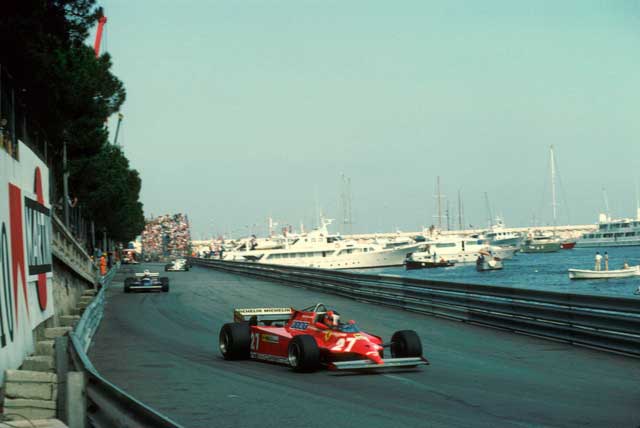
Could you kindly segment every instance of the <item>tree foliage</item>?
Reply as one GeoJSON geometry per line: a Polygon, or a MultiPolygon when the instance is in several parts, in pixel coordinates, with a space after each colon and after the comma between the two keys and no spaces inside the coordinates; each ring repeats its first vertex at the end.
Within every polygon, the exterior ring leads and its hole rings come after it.
{"type": "Polygon", "coordinates": [[[63,142],[67,142],[68,156],[75,171],[85,171],[90,164],[93,176],[109,174],[102,169],[113,170],[112,185],[91,187],[94,183],[72,175],[72,192],[80,197],[80,201],[88,206],[99,227],[107,227],[112,237],[117,229],[122,239],[133,236],[142,229],[138,221],[142,216],[142,206],[138,201],[140,182],[138,173],[129,169],[128,162],[121,151],[108,146],[108,134],[104,124],[106,118],[119,110],[126,97],[124,85],[111,71],[111,58],[107,53],[96,58],[92,47],[87,45],[88,32],[96,25],[101,12],[94,0],[3,0],[0,9],[0,64],[11,72],[20,102],[25,108],[29,122],[38,124],[48,140],[54,161],[54,171],[62,171],[61,166],[63,142]],[[125,233],[119,223],[128,223],[140,229],[125,233]],[[123,196],[122,202],[118,203],[117,196],[123,196]]]}
{"type": "Polygon", "coordinates": [[[87,201],[85,205],[95,222],[109,231],[109,235],[116,240],[125,241],[133,239],[144,227],[144,218],[141,204],[138,199],[141,186],[141,182],[138,172],[129,168],[129,162],[118,146],[104,145],[97,155],[74,163],[71,173],[72,181],[72,186],[80,190],[76,196],[81,200],[87,201]]]}

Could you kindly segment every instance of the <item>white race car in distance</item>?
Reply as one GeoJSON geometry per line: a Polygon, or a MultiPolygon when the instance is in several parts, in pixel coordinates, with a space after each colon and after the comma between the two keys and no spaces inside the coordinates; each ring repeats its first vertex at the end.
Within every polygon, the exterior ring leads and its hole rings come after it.
{"type": "Polygon", "coordinates": [[[174,261],[170,263],[165,265],[165,271],[188,271],[189,267],[188,263],[186,259],[175,259],[174,261]]]}

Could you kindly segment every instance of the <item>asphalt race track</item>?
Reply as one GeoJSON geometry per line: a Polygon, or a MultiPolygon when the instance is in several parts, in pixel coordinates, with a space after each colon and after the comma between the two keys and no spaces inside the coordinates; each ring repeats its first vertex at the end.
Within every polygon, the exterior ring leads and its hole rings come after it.
{"type": "MultiPolygon", "coordinates": [[[[640,427],[640,360],[539,339],[358,302],[335,296],[197,267],[188,272],[168,273],[171,289],[169,293],[123,294],[121,273],[108,292],[106,313],[90,351],[90,358],[104,376],[139,399],[187,427],[536,427],[640,427]],[[425,353],[432,364],[416,370],[378,374],[347,374],[323,371],[311,374],[295,374],[288,367],[252,361],[228,362],[222,359],[217,348],[219,330],[223,323],[231,321],[233,307],[295,306],[304,307],[317,302],[333,306],[346,318],[356,319],[361,329],[389,338],[395,330],[414,329],[421,336],[425,353]]],[[[162,270],[162,265],[146,265],[152,270],[162,270]]]]}

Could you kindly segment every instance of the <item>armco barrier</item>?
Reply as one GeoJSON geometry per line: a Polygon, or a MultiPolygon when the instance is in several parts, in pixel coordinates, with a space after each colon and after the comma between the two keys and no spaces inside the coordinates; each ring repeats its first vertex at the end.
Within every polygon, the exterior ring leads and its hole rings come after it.
{"type": "Polygon", "coordinates": [[[236,262],[193,258],[191,263],[239,274],[249,275],[328,292],[363,301],[387,305],[399,308],[512,331],[633,356],[640,357],[640,299],[564,293],[496,286],[465,284],[408,278],[391,275],[374,275],[344,271],[262,264],[250,262],[236,262]]]}
{"type": "MultiPolygon", "coordinates": [[[[59,379],[66,379],[68,371],[78,371],[84,373],[86,381],[87,416],[89,426],[100,428],[105,427],[140,427],[181,428],[178,424],[139,401],[101,376],[88,358],[86,352],[96,331],[104,313],[105,293],[116,273],[115,267],[100,281],[102,286],[93,301],[86,309],[73,331],[69,333],[69,337],[60,337],[56,342],[66,355],[57,359],[57,371],[59,379]]],[[[60,388],[58,410],[65,409],[66,391],[66,381],[64,387],[60,388]]]]}

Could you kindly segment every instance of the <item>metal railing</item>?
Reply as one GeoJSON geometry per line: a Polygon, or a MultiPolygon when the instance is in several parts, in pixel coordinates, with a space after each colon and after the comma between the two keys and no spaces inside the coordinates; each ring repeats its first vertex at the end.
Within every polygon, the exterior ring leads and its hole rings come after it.
{"type": "Polygon", "coordinates": [[[564,293],[499,286],[479,285],[416,279],[390,275],[376,275],[321,269],[262,264],[250,262],[235,262],[193,258],[192,263],[234,273],[248,275],[327,292],[359,300],[457,320],[541,337],[633,356],[640,357],[640,299],[564,293]]]}
{"type": "Polygon", "coordinates": [[[100,279],[101,288],[94,298],[91,303],[86,309],[71,334],[85,353],[87,352],[93,337],[100,323],[104,314],[105,290],[110,284],[118,268],[114,267],[105,276],[100,279]]]}
{"type": "Polygon", "coordinates": [[[58,415],[64,419],[72,417],[66,413],[67,403],[67,373],[71,371],[83,372],[86,380],[85,391],[88,426],[97,427],[143,427],[180,428],[180,425],[135,398],[100,375],[86,354],[104,313],[105,293],[118,270],[115,266],[100,280],[101,288],[92,302],[85,310],[74,330],[67,336],[56,339],[56,353],[60,352],[62,355],[56,358],[57,372],[59,381],[58,404],[58,415]]]}

